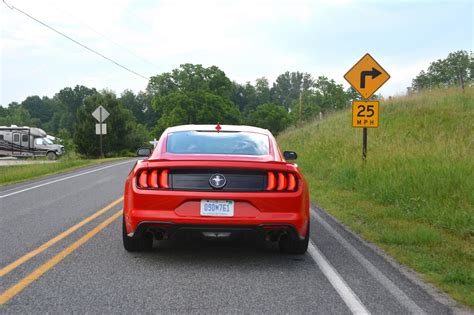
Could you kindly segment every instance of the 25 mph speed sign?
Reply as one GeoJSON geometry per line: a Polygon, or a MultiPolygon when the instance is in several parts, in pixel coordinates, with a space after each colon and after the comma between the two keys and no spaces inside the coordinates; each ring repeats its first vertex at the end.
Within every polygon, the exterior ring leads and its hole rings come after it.
{"type": "Polygon", "coordinates": [[[367,156],[367,128],[379,128],[379,102],[374,100],[368,100],[390,77],[390,76],[375,60],[371,55],[367,53],[346,73],[344,77],[361,96],[365,100],[352,100],[352,126],[355,128],[363,128],[362,155],[363,160],[365,161],[367,156]]]}
{"type": "Polygon", "coordinates": [[[379,128],[379,101],[353,101],[352,106],[352,126],[356,128],[379,128]]]}

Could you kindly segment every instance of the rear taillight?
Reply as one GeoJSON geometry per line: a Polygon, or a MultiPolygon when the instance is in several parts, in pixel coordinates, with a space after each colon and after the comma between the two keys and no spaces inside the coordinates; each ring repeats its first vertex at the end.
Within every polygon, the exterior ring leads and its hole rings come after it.
{"type": "Polygon", "coordinates": [[[151,170],[153,171],[149,172],[147,183],[148,183],[148,187],[153,188],[158,188],[158,170],[151,170]]]}
{"type": "Polygon", "coordinates": [[[168,188],[168,170],[164,170],[160,172],[159,182],[160,188],[168,188]]]}
{"type": "Polygon", "coordinates": [[[148,187],[147,180],[147,171],[145,170],[141,172],[138,177],[138,186],[143,188],[147,188],[148,187]]]}
{"type": "Polygon", "coordinates": [[[297,188],[297,178],[294,174],[290,173],[278,172],[267,172],[267,184],[266,191],[295,191],[297,188]]]}
{"type": "Polygon", "coordinates": [[[286,190],[287,186],[287,179],[284,173],[279,172],[278,175],[278,179],[277,190],[279,191],[286,190]]]}
{"type": "Polygon", "coordinates": [[[268,172],[267,175],[267,186],[266,190],[268,190],[270,191],[275,189],[276,185],[276,178],[274,173],[272,172],[268,172]]]}
{"type": "Polygon", "coordinates": [[[296,186],[296,176],[294,174],[290,173],[288,175],[288,185],[287,189],[290,191],[291,191],[295,190],[296,186]]]}
{"type": "Polygon", "coordinates": [[[157,188],[165,189],[169,188],[168,181],[168,170],[163,170],[154,169],[150,170],[143,170],[138,173],[137,178],[137,184],[138,188],[147,189],[159,189],[157,188]]]}

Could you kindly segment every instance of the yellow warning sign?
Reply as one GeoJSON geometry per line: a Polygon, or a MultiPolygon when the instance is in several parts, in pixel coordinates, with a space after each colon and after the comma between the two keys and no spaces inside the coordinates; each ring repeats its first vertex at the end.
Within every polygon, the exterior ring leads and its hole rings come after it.
{"type": "Polygon", "coordinates": [[[375,60],[371,55],[367,53],[346,73],[344,77],[359,94],[361,94],[363,98],[367,99],[371,97],[390,77],[390,76],[375,60]]]}
{"type": "Polygon", "coordinates": [[[379,128],[379,101],[352,101],[352,126],[356,128],[379,128]]]}

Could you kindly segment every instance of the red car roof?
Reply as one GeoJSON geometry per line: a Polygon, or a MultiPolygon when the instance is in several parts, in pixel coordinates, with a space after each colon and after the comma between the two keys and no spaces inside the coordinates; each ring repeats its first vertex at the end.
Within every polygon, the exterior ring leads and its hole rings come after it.
{"type": "Polygon", "coordinates": [[[198,160],[235,161],[262,162],[284,161],[273,136],[269,130],[256,127],[239,125],[220,125],[220,132],[252,132],[266,135],[269,137],[270,145],[270,151],[268,155],[262,155],[258,156],[252,155],[238,155],[216,154],[177,154],[166,152],[166,143],[168,134],[176,132],[187,131],[207,131],[216,132],[216,125],[182,125],[168,128],[164,131],[150,159],[151,160],[198,160]]]}
{"type": "MultiPolygon", "coordinates": [[[[181,126],[176,126],[168,128],[165,130],[164,134],[175,132],[184,131],[216,131],[216,125],[179,125],[181,126]]],[[[264,134],[271,135],[269,130],[251,126],[237,125],[220,125],[221,129],[221,132],[229,131],[240,132],[251,132],[264,134]]]]}

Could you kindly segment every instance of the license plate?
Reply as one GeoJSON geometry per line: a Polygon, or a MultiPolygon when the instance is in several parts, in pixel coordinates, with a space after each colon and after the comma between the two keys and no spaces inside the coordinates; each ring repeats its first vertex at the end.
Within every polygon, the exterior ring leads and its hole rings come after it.
{"type": "Polygon", "coordinates": [[[201,200],[200,209],[200,216],[221,216],[230,217],[234,216],[234,200],[201,200]]]}

